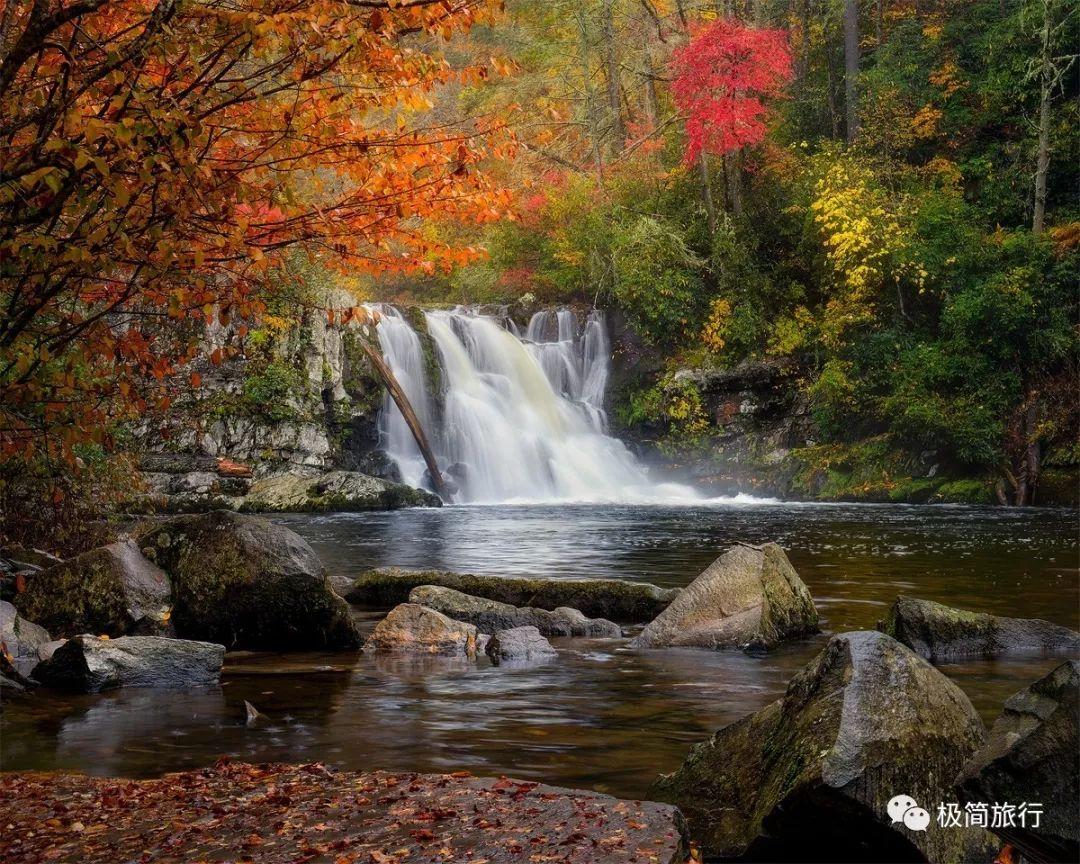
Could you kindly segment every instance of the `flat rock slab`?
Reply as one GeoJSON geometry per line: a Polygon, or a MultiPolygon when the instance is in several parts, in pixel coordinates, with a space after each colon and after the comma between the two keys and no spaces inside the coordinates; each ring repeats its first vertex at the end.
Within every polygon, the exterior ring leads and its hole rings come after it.
{"type": "Polygon", "coordinates": [[[587,616],[627,623],[647,622],[662,612],[679,593],[679,589],[664,589],[652,584],[610,579],[535,579],[488,576],[433,570],[413,570],[389,568],[367,571],[359,576],[344,596],[353,604],[380,607],[390,607],[406,601],[413,588],[429,585],[449,588],[473,596],[521,607],[533,607],[549,610],[565,607],[577,609],[587,616]]]}
{"type": "Polygon", "coordinates": [[[658,803],[622,800],[583,790],[572,790],[523,781],[452,775],[333,772],[318,764],[257,766],[241,763],[220,763],[214,767],[142,781],[34,773],[0,775],[0,803],[4,811],[4,829],[0,834],[0,860],[13,864],[47,861],[111,864],[121,861],[183,862],[256,860],[263,864],[304,861],[397,864],[408,862],[485,862],[495,864],[548,861],[563,864],[672,864],[686,861],[688,849],[682,818],[676,808],[658,803]]]}

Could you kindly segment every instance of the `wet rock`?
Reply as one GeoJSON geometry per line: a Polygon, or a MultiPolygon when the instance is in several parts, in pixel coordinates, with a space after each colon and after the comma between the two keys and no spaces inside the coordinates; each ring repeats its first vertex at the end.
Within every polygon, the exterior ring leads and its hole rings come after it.
{"type": "Polygon", "coordinates": [[[410,593],[409,602],[434,609],[456,620],[475,625],[479,630],[486,633],[526,626],[536,627],[543,636],[598,638],[619,638],[622,634],[618,625],[604,619],[590,619],[578,610],[560,606],[552,611],[529,607],[519,607],[465,594],[453,589],[437,586],[419,586],[410,593]]]}
{"type": "Polygon", "coordinates": [[[495,662],[525,662],[550,659],[557,656],[557,652],[535,626],[524,626],[495,632],[488,642],[484,650],[495,662]]]}
{"type": "Polygon", "coordinates": [[[18,594],[25,589],[28,580],[43,568],[23,562],[3,557],[0,557],[0,600],[13,602],[18,594]]]}
{"type": "Polygon", "coordinates": [[[77,861],[89,864],[145,859],[152,861],[233,861],[251,857],[263,864],[281,864],[312,859],[314,846],[330,842],[333,851],[316,858],[366,864],[431,861],[519,864],[542,861],[563,864],[683,864],[690,855],[685,824],[676,808],[651,802],[622,800],[587,790],[574,790],[507,778],[477,778],[463,772],[444,774],[338,772],[321,765],[254,765],[223,760],[210,767],[148,780],[89,777],[73,774],[7,773],[0,775],[0,794],[6,805],[4,833],[0,837],[0,855],[21,861],[77,861]],[[177,849],[176,833],[158,827],[191,823],[191,814],[208,802],[217,802],[212,829],[185,832],[183,849],[177,849]],[[72,830],[75,824],[109,826],[106,844],[98,832],[72,830]],[[272,826],[294,826],[276,834],[272,826]]]}
{"type": "Polygon", "coordinates": [[[56,649],[49,659],[39,664],[34,671],[34,678],[52,687],[89,693],[122,687],[148,687],[169,688],[204,686],[217,684],[226,649],[221,644],[150,636],[128,636],[115,639],[104,639],[88,634],[72,637],[56,649]]]}
{"type": "Polygon", "coordinates": [[[376,627],[364,646],[365,653],[415,653],[475,657],[477,650],[477,628],[470,624],[453,620],[439,612],[414,603],[406,603],[395,607],[376,627]]]}
{"type": "Polygon", "coordinates": [[[1002,617],[956,609],[932,601],[901,597],[893,605],[887,618],[879,628],[930,661],[969,658],[992,658],[1012,656],[1080,655],[1080,634],[1043,620],[1002,617]]]}
{"type": "Polygon", "coordinates": [[[400,469],[396,463],[385,450],[376,448],[365,453],[355,456],[351,464],[344,466],[364,474],[394,483],[400,484],[403,480],[400,469]]]}
{"type": "Polygon", "coordinates": [[[167,632],[171,598],[170,584],[166,573],[143,555],[135,541],[125,540],[94,549],[42,571],[28,581],[26,591],[17,596],[15,603],[22,616],[39,624],[54,634],[71,634],[87,632],[117,636],[138,632],[149,633],[167,632]]]}
{"type": "Polygon", "coordinates": [[[762,546],[736,545],[719,557],[702,573],[656,618],[631,643],[632,648],[683,647],[770,649],[785,640],[805,636],[818,631],[817,612],[811,595],[778,545],[770,543],[762,546]]]}
{"type": "Polygon", "coordinates": [[[361,641],[350,616],[348,606],[332,589],[320,560],[305,540],[287,528],[260,518],[222,511],[171,519],[139,538],[140,547],[168,573],[173,585],[173,618],[178,636],[222,643],[230,648],[293,650],[329,648],[346,649],[359,647],[361,641]]]}
{"type": "Polygon", "coordinates": [[[49,659],[55,651],[67,641],[67,639],[58,639],[40,643],[37,650],[37,661],[41,662],[49,659]]]}
{"type": "Polygon", "coordinates": [[[886,807],[895,795],[907,795],[928,811],[943,802],[956,801],[951,781],[985,738],[983,725],[967,698],[956,685],[905,646],[877,631],[860,631],[833,636],[822,652],[791,679],[784,698],[716,733],[711,739],[694,747],[680,769],[656,782],[651,795],[679,806],[707,856],[730,857],[745,855],[755,861],[928,861],[945,864],[991,859],[994,839],[980,829],[940,827],[934,818],[923,832],[892,821],[886,807]]]}
{"type": "Polygon", "coordinates": [[[51,641],[51,637],[45,629],[21,617],[11,603],[0,600],[0,642],[4,651],[10,656],[12,664],[19,673],[25,676],[30,674],[39,661],[39,649],[51,641]]]}
{"type": "Polygon", "coordinates": [[[508,578],[428,570],[419,571],[391,568],[367,571],[356,580],[346,597],[351,603],[380,607],[389,607],[406,601],[413,588],[425,585],[446,587],[474,596],[512,605],[533,607],[550,610],[560,607],[574,608],[591,617],[623,622],[641,622],[650,620],[661,612],[679,593],[679,589],[663,589],[651,584],[609,579],[542,579],[508,578]]]}
{"type": "Polygon", "coordinates": [[[1043,805],[1037,828],[1032,815],[1026,815],[1025,824],[991,829],[1031,860],[1039,862],[1080,861],[1080,765],[1077,760],[1080,744],[1080,665],[1075,660],[1064,663],[1005,702],[1002,714],[995,722],[984,745],[965,766],[958,783],[961,800],[991,805],[1007,802],[1011,804],[1036,803],[1043,805]]]}
{"type": "Polygon", "coordinates": [[[308,512],[389,510],[420,506],[441,506],[441,500],[429,492],[352,471],[333,471],[312,476],[296,473],[277,474],[255,481],[238,509],[245,512],[308,512]]]}

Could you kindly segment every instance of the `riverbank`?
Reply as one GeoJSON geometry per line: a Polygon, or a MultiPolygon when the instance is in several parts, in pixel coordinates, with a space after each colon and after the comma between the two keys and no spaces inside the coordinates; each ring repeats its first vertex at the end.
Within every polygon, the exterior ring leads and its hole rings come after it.
{"type": "Polygon", "coordinates": [[[465,771],[445,775],[335,772],[320,764],[258,766],[221,760],[212,767],[145,781],[110,780],[66,774],[0,774],[0,800],[4,801],[6,825],[0,839],[0,857],[9,864],[35,864],[42,861],[112,864],[122,860],[147,860],[162,864],[200,860],[255,860],[269,864],[332,860],[336,864],[387,864],[410,861],[497,862],[555,860],[569,864],[683,864],[690,857],[684,822],[674,806],[638,801],[624,801],[597,794],[508,779],[473,778],[465,771]]]}

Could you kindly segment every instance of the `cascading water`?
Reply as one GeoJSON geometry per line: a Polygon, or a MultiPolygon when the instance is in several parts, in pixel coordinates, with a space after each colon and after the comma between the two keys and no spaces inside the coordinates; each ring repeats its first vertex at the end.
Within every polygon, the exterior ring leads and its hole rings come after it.
{"type": "MultiPolygon", "coordinates": [[[[610,367],[610,346],[602,314],[591,312],[581,333],[573,310],[543,311],[533,316],[523,336],[506,328],[496,319],[465,309],[426,312],[427,329],[437,349],[441,380],[437,399],[426,373],[422,340],[397,309],[385,308],[377,329],[383,354],[409,397],[441,465],[460,487],[455,500],[474,503],[558,501],[565,502],[672,502],[700,500],[689,486],[651,481],[643,467],[621,441],[606,434],[606,417],[602,405],[610,367]]],[[[379,419],[384,445],[408,484],[424,485],[424,463],[400,412],[387,400],[379,419]]]]}

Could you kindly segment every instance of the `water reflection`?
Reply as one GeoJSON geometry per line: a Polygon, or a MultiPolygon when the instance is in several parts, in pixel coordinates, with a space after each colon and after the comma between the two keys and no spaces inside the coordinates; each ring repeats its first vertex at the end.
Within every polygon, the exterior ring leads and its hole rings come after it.
{"type": "MultiPolygon", "coordinates": [[[[319,760],[355,770],[374,768],[504,774],[632,796],[642,796],[657,773],[677,767],[691,744],[781,695],[791,675],[821,647],[825,634],[759,657],[683,649],[631,653],[622,641],[553,640],[561,653],[554,663],[523,667],[431,657],[408,659],[354,655],[230,654],[221,687],[194,691],[125,691],[97,696],[9,701],[3,709],[2,769],[65,768],[104,774],[147,776],[206,764],[223,754],[250,760],[319,760]],[[245,725],[244,699],[267,716],[252,728],[245,725]]],[[[872,626],[899,592],[1002,614],[1043,617],[1077,628],[1076,513],[1053,511],[1015,512],[961,508],[759,507],[755,508],[643,509],[458,508],[346,517],[288,517],[340,576],[371,566],[394,564],[548,576],[605,575],[683,585],[733,539],[780,539],[814,594],[829,633],[872,626]]],[[[984,718],[991,721],[1005,698],[1058,663],[1054,659],[954,664],[942,668],[967,692],[984,718]]]]}

